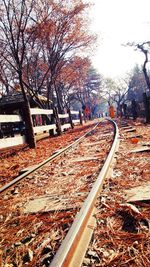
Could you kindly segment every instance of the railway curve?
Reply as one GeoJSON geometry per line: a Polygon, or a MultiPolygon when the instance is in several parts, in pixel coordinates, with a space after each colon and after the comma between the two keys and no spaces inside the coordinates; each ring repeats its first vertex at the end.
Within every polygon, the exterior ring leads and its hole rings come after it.
{"type": "MultiPolygon", "coordinates": [[[[59,266],[78,266],[77,260],[83,258],[86,250],[87,245],[83,250],[82,256],[75,252],[75,248],[81,247],[78,242],[84,235],[84,230],[89,223],[89,218],[92,218],[96,199],[101,190],[103,182],[117,148],[119,135],[116,123],[112,121],[100,120],[94,127],[83,136],[74,142],[73,147],[70,145],[55,154],[27,172],[1,188],[0,204],[2,208],[0,216],[1,244],[2,253],[1,257],[2,265],[9,264],[12,266],[43,266],[59,266]],[[72,259],[72,264],[69,260],[72,259]]],[[[88,243],[90,240],[91,233],[90,231],[88,243]]]]}

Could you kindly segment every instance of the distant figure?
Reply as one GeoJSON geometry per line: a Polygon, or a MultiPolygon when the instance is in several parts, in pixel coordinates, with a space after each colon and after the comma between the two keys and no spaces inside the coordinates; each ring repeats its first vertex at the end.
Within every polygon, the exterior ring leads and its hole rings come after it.
{"type": "Polygon", "coordinates": [[[113,105],[110,105],[109,108],[109,116],[112,118],[116,117],[115,116],[115,111],[113,105]]]}
{"type": "Polygon", "coordinates": [[[126,119],[127,117],[127,104],[123,103],[123,107],[122,105],[123,109],[123,114],[126,119]]]}
{"type": "Polygon", "coordinates": [[[82,106],[82,110],[85,111],[86,106],[83,104],[82,106]]]}
{"type": "Polygon", "coordinates": [[[89,107],[87,105],[85,108],[85,114],[86,118],[90,120],[91,118],[91,112],[89,107]]]}
{"type": "Polygon", "coordinates": [[[124,105],[120,104],[119,114],[122,119],[123,113],[123,106],[124,105]]]}
{"type": "Polygon", "coordinates": [[[82,108],[84,119],[85,120],[86,120],[85,109],[86,107],[83,103],[82,108]]]}
{"type": "Polygon", "coordinates": [[[137,118],[137,104],[135,99],[132,100],[131,108],[132,112],[133,120],[136,120],[137,118]]]}

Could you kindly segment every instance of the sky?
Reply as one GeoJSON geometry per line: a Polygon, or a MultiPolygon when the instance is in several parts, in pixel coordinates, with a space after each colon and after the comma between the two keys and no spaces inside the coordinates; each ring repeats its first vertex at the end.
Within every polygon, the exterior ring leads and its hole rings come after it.
{"type": "Polygon", "coordinates": [[[136,63],[141,65],[144,59],[144,55],[140,52],[134,51],[134,48],[122,46],[130,42],[142,42],[150,40],[150,0],[90,0],[90,2],[94,4],[90,12],[91,28],[98,36],[97,48],[95,52],[95,56],[92,57],[93,66],[102,74],[106,77],[116,78],[123,77],[132,70],[136,63]]]}

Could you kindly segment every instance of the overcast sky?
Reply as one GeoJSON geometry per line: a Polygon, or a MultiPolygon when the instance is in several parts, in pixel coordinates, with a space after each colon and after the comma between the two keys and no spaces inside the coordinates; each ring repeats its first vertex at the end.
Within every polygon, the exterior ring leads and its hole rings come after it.
{"type": "Polygon", "coordinates": [[[127,48],[122,46],[122,44],[126,44],[128,42],[142,42],[150,40],[150,0],[91,0],[91,2],[95,4],[90,13],[92,30],[96,32],[99,36],[97,52],[93,60],[94,67],[98,68],[98,71],[106,76],[116,77],[121,76],[130,71],[136,63],[142,64],[144,57],[140,52],[136,52],[131,48],[127,48]]]}

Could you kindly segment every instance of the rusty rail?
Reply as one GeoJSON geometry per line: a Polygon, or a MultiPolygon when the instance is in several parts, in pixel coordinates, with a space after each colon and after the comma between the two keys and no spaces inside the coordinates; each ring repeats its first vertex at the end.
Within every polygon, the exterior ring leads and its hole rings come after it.
{"type": "Polygon", "coordinates": [[[0,188],[0,193],[4,192],[5,191],[14,185],[15,185],[21,181],[23,179],[24,179],[30,174],[39,169],[49,162],[60,156],[60,155],[68,150],[72,147],[76,145],[82,141],[88,134],[95,130],[95,129],[99,124],[101,121],[97,123],[96,124],[93,128],[78,139],[66,147],[57,152],[50,157],[43,161],[39,164],[35,166],[35,167],[20,175],[14,179],[10,182],[6,184],[0,188]]]}
{"type": "MultiPolygon", "coordinates": [[[[109,120],[114,126],[114,140],[111,149],[99,174],[97,179],[94,184],[91,190],[80,211],[75,218],[75,219],[69,231],[57,252],[51,264],[50,263],[50,267],[73,267],[77,267],[81,266],[84,257],[88,244],[84,240],[85,231],[88,230],[90,223],[91,225],[91,220],[94,214],[95,202],[102,189],[103,183],[105,179],[109,169],[111,163],[114,157],[116,150],[118,146],[118,141],[119,133],[118,128],[115,122],[111,120],[109,120]],[[81,252],[82,249],[82,254],[81,252]]],[[[88,243],[89,241],[90,243],[90,237],[89,239],[88,243]]]]}

